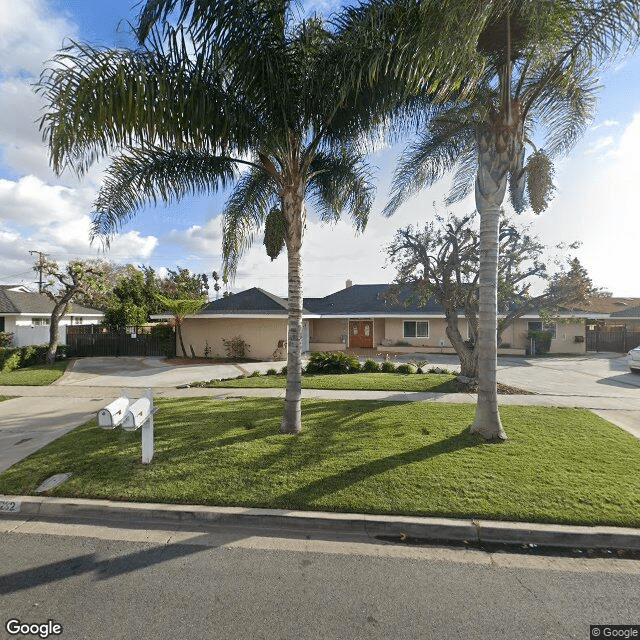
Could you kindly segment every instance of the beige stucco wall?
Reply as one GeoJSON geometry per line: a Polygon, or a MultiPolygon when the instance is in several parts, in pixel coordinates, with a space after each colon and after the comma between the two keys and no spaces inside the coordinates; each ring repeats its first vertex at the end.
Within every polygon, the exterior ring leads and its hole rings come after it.
{"type": "MultiPolygon", "coordinates": [[[[575,342],[575,336],[582,336],[583,340],[585,335],[585,325],[584,320],[575,320],[577,321],[564,322],[558,321],[556,324],[556,338],[552,339],[549,353],[578,354],[586,352],[586,342],[575,342]]],[[[525,348],[529,347],[529,341],[527,337],[528,331],[528,319],[518,319],[502,333],[502,343],[510,343],[512,347],[525,348]]]]}
{"type": "MultiPolygon", "coordinates": [[[[413,346],[421,346],[438,347],[440,344],[440,340],[444,340],[446,345],[450,344],[446,334],[446,321],[442,318],[422,318],[418,317],[396,318],[387,318],[385,321],[385,340],[384,344],[391,346],[398,342],[398,341],[408,343],[413,346]],[[426,321],[429,323],[428,332],[429,334],[427,338],[406,338],[403,334],[403,322],[407,320],[426,321]]],[[[462,334],[466,339],[466,325],[464,320],[460,322],[462,334]]]]}
{"type": "MultiPolygon", "coordinates": [[[[221,339],[230,339],[236,336],[243,338],[249,344],[248,358],[263,360],[271,360],[280,340],[286,340],[287,334],[287,320],[283,318],[256,319],[252,318],[186,318],[182,328],[183,340],[188,353],[191,344],[197,356],[204,357],[204,351],[206,342],[211,348],[211,357],[217,356],[226,357],[226,352],[221,339]]],[[[178,354],[180,349],[178,344],[178,354]]]]}
{"type": "Polygon", "coordinates": [[[336,319],[330,318],[310,319],[310,343],[340,343],[340,335],[348,335],[348,320],[341,318],[336,319]]]}

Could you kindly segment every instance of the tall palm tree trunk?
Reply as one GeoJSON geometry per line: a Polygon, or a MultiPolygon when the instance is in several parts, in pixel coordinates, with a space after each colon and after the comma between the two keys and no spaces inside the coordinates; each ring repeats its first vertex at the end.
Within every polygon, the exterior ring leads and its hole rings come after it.
{"type": "Polygon", "coordinates": [[[476,433],[486,440],[506,439],[498,410],[496,373],[497,369],[497,291],[499,220],[507,183],[507,174],[510,164],[513,137],[508,128],[494,124],[479,128],[477,136],[478,141],[479,165],[475,192],[476,206],[480,216],[480,263],[479,286],[478,341],[478,395],[475,420],[471,428],[471,433],[476,433]]]}
{"type": "Polygon", "coordinates": [[[303,293],[302,282],[302,258],[301,253],[303,230],[304,206],[302,187],[294,192],[285,193],[283,200],[283,210],[287,223],[286,241],[288,266],[288,288],[287,381],[284,412],[279,433],[294,434],[301,432],[301,386],[302,364],[301,358],[303,293]]]}

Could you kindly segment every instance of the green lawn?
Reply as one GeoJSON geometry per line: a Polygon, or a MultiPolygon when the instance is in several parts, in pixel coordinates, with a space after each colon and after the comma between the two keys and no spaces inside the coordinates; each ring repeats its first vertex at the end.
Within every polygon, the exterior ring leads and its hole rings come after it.
{"type": "Polygon", "coordinates": [[[0,385],[11,385],[42,386],[50,384],[61,377],[66,369],[67,361],[60,361],[50,365],[36,365],[8,372],[4,372],[0,371],[0,385]]]}
{"type": "MultiPolygon", "coordinates": [[[[307,375],[302,376],[302,387],[308,389],[341,390],[362,390],[450,392],[456,392],[454,384],[455,374],[413,374],[405,375],[393,373],[357,373],[353,374],[329,375],[331,374],[307,375]]],[[[204,383],[195,383],[203,386],[221,388],[286,388],[286,377],[281,375],[271,375],[269,376],[252,376],[227,380],[214,380],[204,383]]]]}
{"type": "Polygon", "coordinates": [[[584,409],[503,406],[500,411],[510,440],[503,444],[484,444],[467,433],[474,414],[474,405],[307,400],[303,402],[303,433],[298,437],[277,435],[283,402],[269,399],[216,400],[199,398],[156,401],[156,456],[149,466],[140,463],[140,432],[102,431],[93,421],[64,436],[0,475],[0,494],[32,493],[41,481],[56,473],[73,472],[72,478],[49,495],[157,502],[255,506],[259,507],[569,523],[640,527],[640,441],[584,409]]]}
{"type": "Polygon", "coordinates": [[[6,396],[0,395],[0,402],[3,401],[8,400],[12,398],[11,396],[6,396]]]}

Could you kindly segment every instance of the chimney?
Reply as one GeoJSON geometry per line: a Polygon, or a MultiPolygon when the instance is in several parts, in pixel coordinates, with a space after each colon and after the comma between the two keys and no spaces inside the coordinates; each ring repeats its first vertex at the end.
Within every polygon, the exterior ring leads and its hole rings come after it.
{"type": "Polygon", "coordinates": [[[345,288],[353,287],[351,286],[353,285],[352,280],[348,279],[347,279],[345,284],[345,288]]]}

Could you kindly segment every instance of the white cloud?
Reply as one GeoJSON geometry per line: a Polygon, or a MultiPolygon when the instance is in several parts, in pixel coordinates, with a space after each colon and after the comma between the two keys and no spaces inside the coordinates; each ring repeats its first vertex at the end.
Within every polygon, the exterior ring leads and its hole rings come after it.
{"type": "Polygon", "coordinates": [[[105,257],[108,258],[112,257],[116,262],[127,262],[133,260],[148,260],[152,255],[158,244],[158,239],[153,236],[143,236],[137,231],[132,231],[122,234],[117,234],[111,241],[110,248],[106,253],[105,257]]]}
{"type": "Polygon", "coordinates": [[[595,131],[601,128],[602,127],[615,127],[619,126],[619,122],[617,120],[605,119],[604,121],[598,124],[591,127],[590,129],[591,131],[595,131]]]}
{"type": "Polygon", "coordinates": [[[3,0],[0,4],[0,72],[7,74],[27,74],[33,76],[39,74],[44,61],[50,57],[52,52],[60,48],[65,37],[74,36],[78,29],[62,16],[51,15],[44,0],[3,0]]]}
{"type": "Polygon", "coordinates": [[[617,144],[611,145],[607,153],[594,161],[593,157],[575,156],[564,161],[556,181],[558,188],[557,196],[548,211],[534,220],[534,231],[538,232],[548,245],[561,240],[580,240],[583,244],[576,254],[587,268],[595,284],[622,296],[640,295],[640,288],[634,263],[637,255],[637,237],[636,231],[640,219],[639,215],[637,186],[640,182],[640,113],[636,113],[624,130],[617,144]]]}
{"type": "Polygon", "coordinates": [[[77,28],[63,17],[51,15],[44,0],[1,0],[0,5],[0,150],[3,165],[19,175],[31,173],[47,180],[52,180],[45,147],[37,126],[41,115],[42,99],[36,95],[33,85],[37,80],[45,64],[61,46],[65,37],[77,35],[77,28]]]}
{"type": "Polygon", "coordinates": [[[598,139],[586,150],[585,155],[594,155],[606,148],[611,146],[614,142],[613,136],[606,136],[598,139]]]}
{"type": "MultiPolygon", "coordinates": [[[[16,174],[18,179],[0,179],[0,247],[3,258],[0,281],[14,281],[13,274],[26,273],[29,281],[33,259],[28,250],[41,250],[60,262],[75,258],[87,258],[101,255],[99,243],[92,247],[89,242],[90,216],[97,185],[104,162],[92,168],[81,184],[65,175],[66,185],[53,174],[49,166],[47,150],[38,127],[42,111],[42,101],[33,88],[45,64],[62,45],[66,37],[78,38],[78,27],[62,15],[53,15],[46,0],[0,0],[0,160],[6,175],[16,174]]],[[[152,235],[144,236],[137,230],[115,236],[107,256],[117,261],[148,259],[157,248],[158,240],[152,235]]]]}

